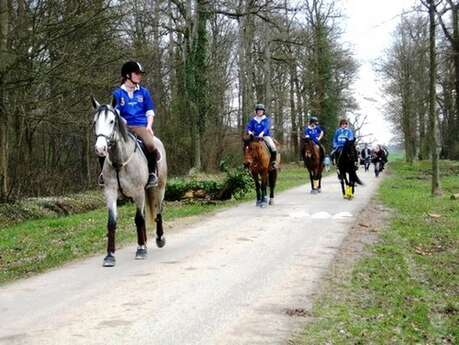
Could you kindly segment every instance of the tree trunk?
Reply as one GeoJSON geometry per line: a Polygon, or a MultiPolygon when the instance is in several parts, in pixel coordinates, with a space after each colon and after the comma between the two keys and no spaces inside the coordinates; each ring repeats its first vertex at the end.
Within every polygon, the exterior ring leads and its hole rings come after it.
{"type": "Polygon", "coordinates": [[[264,28],[265,34],[265,38],[264,36],[265,41],[264,60],[264,74],[265,94],[265,98],[264,102],[266,106],[268,112],[270,112],[272,101],[271,75],[271,41],[270,43],[271,38],[269,24],[264,22],[265,30],[264,28]]]}
{"type": "Polygon", "coordinates": [[[295,62],[292,58],[290,61],[290,73],[289,78],[290,90],[289,95],[290,101],[291,123],[291,140],[293,157],[298,157],[298,138],[297,115],[297,111],[295,105],[295,80],[294,82],[295,75],[295,71],[296,67],[295,62]]]}
{"type": "MultiPolygon", "coordinates": [[[[243,129],[249,118],[249,114],[252,113],[254,107],[253,90],[253,67],[251,54],[254,31],[252,21],[253,19],[250,13],[240,18],[239,25],[239,80],[241,92],[241,125],[243,129]]],[[[248,13],[250,10],[250,1],[241,2],[240,10],[248,13]]]]}
{"type": "Polygon", "coordinates": [[[459,33],[458,12],[459,6],[457,5],[452,8],[452,14],[453,36],[453,48],[455,80],[455,126],[450,127],[448,131],[454,131],[450,138],[453,138],[452,142],[450,159],[459,159],[459,135],[458,137],[459,129],[459,33]]]}
{"type": "Polygon", "coordinates": [[[430,45],[429,49],[430,59],[430,70],[429,105],[429,119],[431,131],[432,162],[432,195],[439,195],[441,194],[439,170],[438,130],[438,126],[436,112],[436,53],[435,30],[435,9],[434,0],[429,0],[429,37],[430,45]]]}
{"type": "Polygon", "coordinates": [[[8,4],[7,0],[0,0],[0,200],[5,201],[8,195],[9,186],[8,165],[9,156],[8,155],[8,115],[5,102],[5,97],[3,85],[6,72],[6,58],[8,30],[8,4]]]}

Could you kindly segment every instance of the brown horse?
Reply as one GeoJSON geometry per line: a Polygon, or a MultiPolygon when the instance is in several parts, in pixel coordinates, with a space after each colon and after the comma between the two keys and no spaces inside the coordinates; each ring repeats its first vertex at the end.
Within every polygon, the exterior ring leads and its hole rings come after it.
{"type": "Polygon", "coordinates": [[[310,178],[311,186],[311,194],[321,193],[321,184],[322,172],[324,168],[324,165],[319,145],[315,144],[310,138],[302,138],[302,156],[305,166],[308,170],[310,178]]]}
{"type": "MultiPolygon", "coordinates": [[[[253,178],[255,183],[257,200],[255,205],[264,208],[268,206],[267,193],[267,186],[269,181],[270,194],[269,199],[269,205],[273,205],[274,201],[274,192],[277,176],[277,168],[273,170],[270,166],[270,154],[268,149],[262,138],[256,138],[252,135],[243,135],[244,149],[244,166],[249,169],[253,178]]],[[[278,152],[277,157],[277,162],[279,165],[280,159],[280,155],[278,152]]]]}

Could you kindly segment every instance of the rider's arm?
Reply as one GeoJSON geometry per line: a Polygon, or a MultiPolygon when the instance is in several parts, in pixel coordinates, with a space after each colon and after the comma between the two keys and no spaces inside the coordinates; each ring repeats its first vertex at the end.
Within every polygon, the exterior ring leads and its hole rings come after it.
{"type": "Polygon", "coordinates": [[[148,90],[144,88],[144,105],[147,118],[147,128],[152,128],[153,122],[154,122],[155,110],[155,105],[153,100],[148,90]]]}
{"type": "Polygon", "coordinates": [[[352,130],[350,129],[348,129],[348,134],[347,136],[349,140],[353,140],[354,139],[354,135],[352,130]]]}
{"type": "Polygon", "coordinates": [[[319,141],[323,138],[324,134],[324,132],[319,126],[319,129],[320,133],[318,137],[318,141],[319,141]]]}
{"type": "Polygon", "coordinates": [[[269,133],[271,126],[271,120],[268,116],[267,118],[266,125],[263,131],[265,133],[269,133]]]}
{"type": "Polygon", "coordinates": [[[334,135],[332,144],[333,148],[336,148],[338,145],[337,139],[338,137],[338,131],[340,130],[336,130],[334,135]]]}

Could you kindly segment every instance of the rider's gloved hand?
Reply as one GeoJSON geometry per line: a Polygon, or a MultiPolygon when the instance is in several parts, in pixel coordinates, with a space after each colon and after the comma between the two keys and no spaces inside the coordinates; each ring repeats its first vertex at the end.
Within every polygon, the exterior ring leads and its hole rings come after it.
{"type": "Polygon", "coordinates": [[[259,138],[263,138],[264,134],[264,132],[261,132],[258,136],[259,138]]]}
{"type": "Polygon", "coordinates": [[[255,134],[251,131],[248,131],[249,136],[250,135],[251,135],[255,134]]]}

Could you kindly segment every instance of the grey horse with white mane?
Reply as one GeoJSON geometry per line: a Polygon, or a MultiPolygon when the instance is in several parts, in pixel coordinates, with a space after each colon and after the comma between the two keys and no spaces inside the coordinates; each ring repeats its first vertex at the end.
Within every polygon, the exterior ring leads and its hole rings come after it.
{"type": "Polygon", "coordinates": [[[117,218],[117,201],[120,196],[131,198],[136,206],[135,224],[137,229],[138,244],[135,259],[145,259],[147,254],[147,230],[153,227],[154,222],[156,222],[156,243],[159,248],[163,247],[165,243],[162,221],[162,212],[167,176],[167,166],[165,149],[161,141],[155,137],[155,146],[158,150],[161,157],[158,162],[158,170],[159,180],[157,186],[146,190],[145,186],[148,180],[148,165],[147,160],[135,137],[129,133],[125,122],[112,105],[100,105],[93,97],[92,102],[95,110],[94,121],[94,129],[96,137],[95,151],[98,156],[106,157],[102,172],[104,180],[104,192],[108,209],[108,239],[107,254],[104,259],[103,266],[110,267],[115,266],[115,234],[117,218]]]}

